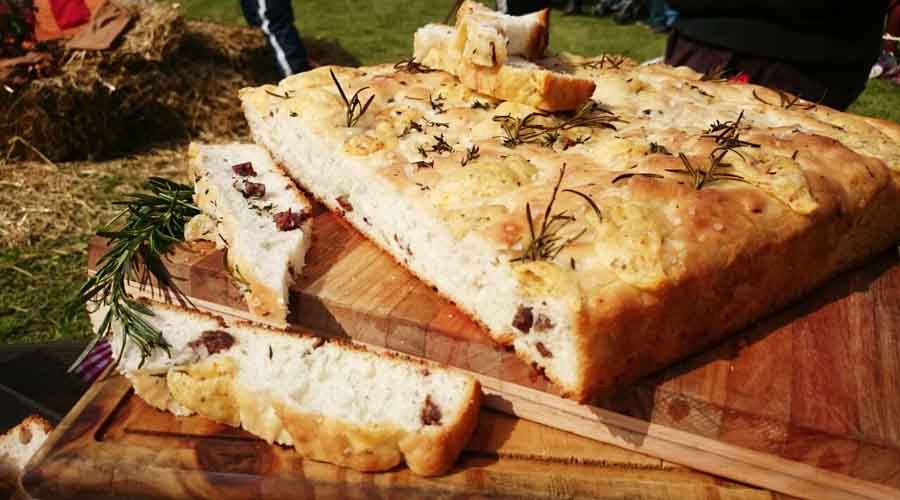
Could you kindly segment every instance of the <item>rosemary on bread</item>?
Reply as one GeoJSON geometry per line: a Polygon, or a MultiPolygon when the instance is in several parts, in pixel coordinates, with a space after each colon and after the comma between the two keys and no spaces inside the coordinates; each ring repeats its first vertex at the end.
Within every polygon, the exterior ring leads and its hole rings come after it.
{"type": "Polygon", "coordinates": [[[93,338],[72,366],[78,366],[95,345],[109,334],[112,323],[121,325],[122,337],[118,350],[120,358],[127,340],[137,346],[144,359],[156,349],[168,350],[168,345],[161,333],[146,317],[154,315],[146,305],[135,300],[127,291],[127,281],[137,281],[142,288],[152,281],[167,295],[171,294],[183,304],[186,300],[160,259],[172,246],[183,240],[185,223],[201,211],[192,201],[193,189],[189,186],[159,177],[150,177],[145,186],[148,192],[131,193],[113,204],[124,208],[97,234],[109,240],[109,249],[99,260],[95,274],[87,279],[69,306],[71,314],[86,306],[90,309],[102,308],[107,309],[93,338]]]}

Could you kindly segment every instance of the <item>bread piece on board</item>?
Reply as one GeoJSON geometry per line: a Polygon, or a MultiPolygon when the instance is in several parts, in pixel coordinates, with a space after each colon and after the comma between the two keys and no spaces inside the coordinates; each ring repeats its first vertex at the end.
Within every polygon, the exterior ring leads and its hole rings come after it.
{"type": "Polygon", "coordinates": [[[414,60],[428,67],[445,71],[459,78],[461,83],[474,91],[500,99],[526,104],[545,111],[556,111],[576,109],[587,101],[595,90],[595,84],[591,80],[549,70],[520,57],[510,56],[504,64],[488,67],[476,64],[456,47],[457,29],[445,25],[429,24],[416,31],[414,42],[414,60]]]}
{"type": "Polygon", "coordinates": [[[535,107],[478,96],[443,72],[415,73],[385,65],[360,68],[322,68],[289,78],[274,86],[242,90],[241,99],[253,136],[303,186],[332,210],[342,211],[340,200],[354,209],[341,212],[354,227],[486,327],[496,341],[512,346],[520,357],[539,368],[568,395],[581,401],[678,360],[798,298],[835,275],[900,241],[900,145],[892,137],[898,127],[831,110],[779,106],[777,93],[752,85],[705,81],[689,69],[657,66],[592,69],[598,105],[575,123],[573,113],[537,114],[535,107]],[[350,128],[329,71],[333,70],[344,88],[376,96],[367,112],[350,128]],[[542,230],[550,201],[554,223],[542,230]]]}
{"type": "Polygon", "coordinates": [[[289,306],[288,293],[295,276],[299,276],[304,264],[305,255],[310,243],[311,207],[309,202],[280,167],[274,164],[265,150],[253,144],[237,144],[215,145],[191,144],[189,152],[189,171],[195,187],[194,201],[204,211],[186,224],[185,239],[207,239],[226,249],[228,267],[233,277],[244,289],[244,295],[251,312],[265,322],[285,324],[289,306]]]}
{"type": "MultiPolygon", "coordinates": [[[[376,354],[348,342],[323,339],[299,332],[287,332],[243,322],[228,324],[214,316],[169,305],[147,302],[155,313],[147,320],[161,331],[170,348],[171,356],[158,350],[142,362],[138,347],[128,342],[118,369],[132,380],[156,379],[154,407],[170,407],[173,401],[186,410],[229,425],[238,426],[268,441],[292,446],[304,456],[364,471],[384,471],[404,462],[418,475],[437,475],[448,471],[477,426],[481,392],[477,380],[465,374],[390,353],[376,354]]],[[[118,325],[113,325],[113,346],[121,342],[118,325]]]]}
{"type": "Polygon", "coordinates": [[[24,490],[21,485],[21,476],[26,465],[31,458],[43,444],[53,429],[53,425],[38,415],[31,415],[0,437],[0,494],[4,499],[23,500],[32,498],[24,490]]]}
{"type": "Polygon", "coordinates": [[[518,56],[530,60],[538,59],[544,54],[549,40],[549,8],[522,16],[507,15],[492,10],[477,2],[466,0],[457,11],[456,34],[455,48],[465,59],[478,66],[492,67],[504,64],[509,56],[518,56]]]}

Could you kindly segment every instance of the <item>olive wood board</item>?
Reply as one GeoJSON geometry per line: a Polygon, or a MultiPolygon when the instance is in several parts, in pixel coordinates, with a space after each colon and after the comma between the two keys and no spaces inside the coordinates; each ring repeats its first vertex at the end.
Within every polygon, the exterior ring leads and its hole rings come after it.
{"type": "MultiPolygon", "coordinates": [[[[584,406],[559,397],[544,377],[508,351],[495,345],[480,327],[333,214],[319,210],[313,225],[313,241],[303,273],[293,292],[291,323],[327,336],[349,337],[361,343],[443,363],[474,373],[484,385],[488,407],[552,427],[710,473],[793,495],[814,498],[900,498],[900,267],[896,251],[885,253],[863,268],[841,275],[800,303],[758,323],[713,348],[584,406]]],[[[224,270],[224,253],[205,243],[184,245],[170,256],[167,265],[181,288],[197,307],[230,317],[249,317],[238,289],[224,270]]],[[[94,265],[106,246],[96,239],[89,250],[89,267],[94,265]]]]}

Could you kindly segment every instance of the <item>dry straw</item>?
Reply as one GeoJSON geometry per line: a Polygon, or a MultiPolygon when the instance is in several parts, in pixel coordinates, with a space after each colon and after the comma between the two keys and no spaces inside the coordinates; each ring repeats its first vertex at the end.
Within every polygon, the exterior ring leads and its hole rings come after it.
{"type": "Polygon", "coordinates": [[[189,139],[232,138],[246,134],[246,127],[240,109],[236,91],[242,87],[276,79],[263,39],[258,30],[242,27],[227,27],[201,22],[184,22],[175,7],[157,4],[141,10],[140,16],[112,50],[100,52],[70,51],[63,56],[60,72],[54,76],[33,81],[11,92],[0,92],[0,110],[7,115],[0,123],[0,141],[6,145],[15,137],[19,137],[54,161],[111,157],[142,149],[151,143],[184,142],[189,139]]]}

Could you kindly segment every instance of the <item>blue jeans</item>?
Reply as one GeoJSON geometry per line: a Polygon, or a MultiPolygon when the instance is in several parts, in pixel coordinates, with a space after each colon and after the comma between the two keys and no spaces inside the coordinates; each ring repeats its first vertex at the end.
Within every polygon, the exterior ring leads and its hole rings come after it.
{"type": "Polygon", "coordinates": [[[309,69],[306,51],[298,32],[294,24],[294,15],[291,0],[241,0],[241,6],[245,19],[250,26],[261,28],[265,35],[268,43],[274,54],[277,65],[283,77],[305,71],[309,69]]]}

